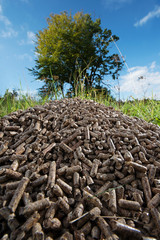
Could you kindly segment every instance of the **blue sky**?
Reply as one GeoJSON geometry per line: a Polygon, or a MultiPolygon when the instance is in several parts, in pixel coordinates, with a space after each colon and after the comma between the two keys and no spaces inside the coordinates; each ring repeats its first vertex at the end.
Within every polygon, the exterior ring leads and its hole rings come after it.
{"type": "MultiPolygon", "coordinates": [[[[119,79],[120,89],[122,100],[132,96],[140,98],[144,97],[151,97],[152,93],[156,98],[160,99],[160,0],[83,0],[79,1],[73,0],[0,0],[0,95],[4,94],[6,89],[20,89],[25,93],[35,94],[38,88],[42,86],[41,82],[35,81],[33,77],[26,68],[34,67],[36,57],[34,52],[35,44],[34,46],[35,34],[47,26],[46,18],[52,13],[59,13],[65,10],[74,14],[78,11],[82,11],[85,13],[90,13],[93,19],[101,18],[101,24],[102,28],[112,29],[112,33],[117,35],[120,39],[117,43],[118,47],[126,61],[126,65],[121,73],[119,79]]],[[[117,95],[117,82],[113,82],[112,89],[117,95]]],[[[111,51],[120,54],[117,48],[113,43],[111,51]]],[[[113,81],[107,76],[105,76],[105,82],[110,83],[113,81]]]]}

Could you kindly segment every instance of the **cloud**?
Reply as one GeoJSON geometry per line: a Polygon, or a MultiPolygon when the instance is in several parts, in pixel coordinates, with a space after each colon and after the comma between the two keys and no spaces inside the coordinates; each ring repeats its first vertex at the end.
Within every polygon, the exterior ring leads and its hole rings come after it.
{"type": "Polygon", "coordinates": [[[150,12],[144,17],[135,23],[134,26],[137,27],[142,26],[147,23],[150,19],[155,18],[155,17],[160,18],[160,6],[157,6],[154,10],[150,12]]]}
{"type": "Polygon", "coordinates": [[[128,4],[132,2],[132,0],[102,0],[102,4],[107,8],[113,9],[117,9],[116,10],[120,8],[126,4],[128,4]]]}
{"type": "Polygon", "coordinates": [[[21,60],[25,60],[26,59],[30,61],[31,63],[33,61],[33,57],[26,53],[18,55],[16,55],[14,56],[21,60]]]}
{"type": "Polygon", "coordinates": [[[18,35],[18,31],[17,33],[13,28],[7,28],[7,30],[2,30],[0,35],[1,35],[2,38],[7,38],[16,37],[18,35]]]}
{"type": "Polygon", "coordinates": [[[11,23],[7,17],[3,15],[2,5],[0,5],[0,21],[6,26],[12,25],[11,24],[11,23]]]}
{"type": "Polygon", "coordinates": [[[26,36],[27,34],[26,39],[27,40],[22,39],[19,41],[19,45],[25,45],[30,44],[34,44],[34,43],[36,39],[35,33],[34,33],[31,31],[27,31],[26,36]]]}
{"type": "Polygon", "coordinates": [[[156,68],[156,61],[153,61],[150,66],[150,69],[153,70],[156,68]]]}
{"type": "Polygon", "coordinates": [[[150,66],[138,66],[131,68],[130,69],[130,73],[128,73],[120,77],[120,89],[123,94],[126,94],[133,95],[139,98],[144,96],[145,95],[146,97],[146,94],[151,96],[152,94],[152,90],[157,96],[160,91],[160,87],[159,83],[160,79],[160,71],[156,65],[156,63],[155,61],[151,63],[150,66]]]}
{"type": "Polygon", "coordinates": [[[28,31],[27,34],[27,43],[30,44],[34,44],[35,39],[36,39],[35,35],[36,34],[31,31],[28,31]]]}
{"type": "Polygon", "coordinates": [[[13,29],[12,24],[8,18],[3,14],[2,5],[0,5],[0,23],[1,21],[4,26],[4,29],[0,31],[0,36],[3,38],[7,38],[16,37],[18,34],[18,32],[17,32],[13,29]]]}
{"type": "Polygon", "coordinates": [[[38,96],[38,90],[32,90],[26,89],[28,90],[17,90],[19,97],[22,97],[23,95],[27,96],[26,95],[31,97],[34,98],[38,96]]]}

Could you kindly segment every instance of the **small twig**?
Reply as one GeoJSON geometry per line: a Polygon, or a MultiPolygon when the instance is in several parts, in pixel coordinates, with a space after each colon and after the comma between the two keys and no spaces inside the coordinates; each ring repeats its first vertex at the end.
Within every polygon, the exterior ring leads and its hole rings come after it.
{"type": "Polygon", "coordinates": [[[70,224],[71,224],[79,220],[89,214],[89,212],[86,212],[86,213],[79,217],[71,221],[70,220],[70,224]]]}

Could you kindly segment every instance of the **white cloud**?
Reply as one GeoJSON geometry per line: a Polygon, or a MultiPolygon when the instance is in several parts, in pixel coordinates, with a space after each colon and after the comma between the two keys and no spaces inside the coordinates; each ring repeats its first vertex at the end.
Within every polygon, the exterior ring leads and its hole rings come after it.
{"type": "Polygon", "coordinates": [[[18,41],[18,44],[21,46],[26,44],[24,40],[22,39],[18,41]]]}
{"type": "Polygon", "coordinates": [[[7,17],[3,15],[2,5],[0,5],[0,21],[6,26],[11,25],[11,23],[7,17]]]}
{"type": "Polygon", "coordinates": [[[113,9],[117,9],[121,8],[124,4],[127,4],[132,2],[132,0],[102,0],[102,3],[105,7],[113,9]]]}
{"type": "Polygon", "coordinates": [[[37,97],[38,93],[38,90],[31,90],[27,89],[29,90],[19,90],[17,91],[19,95],[19,97],[23,96],[23,95],[27,96],[25,95],[32,97],[32,98],[37,97]]]}
{"type": "Polygon", "coordinates": [[[34,42],[36,39],[36,38],[35,34],[31,31],[27,31],[26,36],[27,34],[26,39],[27,40],[22,39],[18,42],[19,44],[19,45],[34,44],[34,42]]]}
{"type": "Polygon", "coordinates": [[[153,61],[150,66],[150,69],[153,70],[156,68],[156,61],[153,61]]]}
{"type": "Polygon", "coordinates": [[[131,68],[130,69],[130,73],[128,73],[120,77],[120,89],[123,94],[127,94],[133,95],[139,98],[145,96],[145,98],[148,93],[150,96],[153,90],[154,94],[158,94],[160,91],[160,84],[159,86],[160,80],[160,72],[158,68],[157,66],[156,68],[156,63],[155,61],[151,63],[150,66],[138,66],[131,68]]]}
{"type": "Polygon", "coordinates": [[[27,34],[27,43],[30,44],[34,44],[35,39],[36,39],[35,35],[36,34],[31,31],[28,31],[27,34]]]}
{"type": "Polygon", "coordinates": [[[2,5],[0,5],[0,23],[1,21],[4,26],[4,29],[0,31],[0,36],[3,38],[7,38],[16,37],[18,34],[19,33],[15,31],[12,27],[12,25],[9,19],[3,14],[2,5]]]}
{"type": "Polygon", "coordinates": [[[155,18],[155,17],[160,18],[160,6],[158,6],[154,9],[156,10],[151,11],[144,17],[135,23],[134,26],[137,27],[142,26],[147,23],[150,19],[155,18]]]}
{"type": "Polygon", "coordinates": [[[18,35],[18,31],[17,33],[13,28],[7,28],[6,30],[2,30],[0,35],[2,36],[0,37],[7,38],[16,37],[18,35]]]}
{"type": "Polygon", "coordinates": [[[27,59],[28,60],[31,62],[33,61],[33,57],[26,53],[18,55],[15,55],[18,59],[23,60],[27,59]]]}

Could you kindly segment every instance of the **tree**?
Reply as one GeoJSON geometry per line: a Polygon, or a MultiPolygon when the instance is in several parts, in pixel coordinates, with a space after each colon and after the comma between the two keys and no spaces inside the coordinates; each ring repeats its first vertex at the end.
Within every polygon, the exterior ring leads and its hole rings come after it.
{"type": "Polygon", "coordinates": [[[13,101],[18,97],[18,93],[17,90],[14,89],[11,91],[8,89],[7,88],[3,97],[3,99],[5,102],[9,101],[13,101]]]}
{"type": "Polygon", "coordinates": [[[76,90],[80,83],[83,83],[87,92],[91,88],[97,86],[95,85],[101,86],[104,75],[112,75],[114,80],[118,75],[120,70],[122,69],[123,64],[120,60],[117,65],[115,58],[116,54],[109,55],[109,48],[110,44],[119,39],[116,35],[112,35],[112,31],[106,29],[102,30],[101,26],[101,20],[97,19],[93,21],[90,14],[83,14],[83,12],[79,12],[72,16],[66,12],[62,12],[61,14],[51,14],[47,20],[48,26],[44,29],[36,34],[36,45],[35,50],[37,58],[35,61],[35,68],[29,69],[36,78],[36,79],[44,82],[44,86],[39,90],[42,95],[53,93],[60,89],[63,94],[64,90],[64,83],[70,83],[72,94],[75,96],[76,90]]]}

